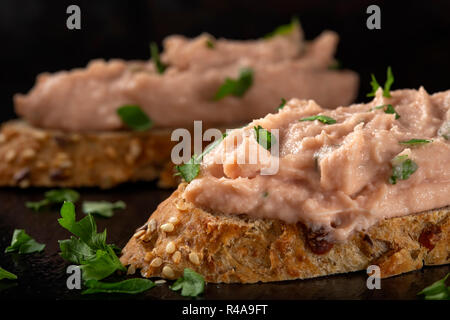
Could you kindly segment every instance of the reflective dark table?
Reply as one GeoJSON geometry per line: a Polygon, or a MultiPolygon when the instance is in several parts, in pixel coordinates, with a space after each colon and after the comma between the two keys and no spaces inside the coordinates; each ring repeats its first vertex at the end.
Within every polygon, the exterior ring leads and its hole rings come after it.
{"type": "MultiPolygon", "coordinates": [[[[80,290],[69,290],[66,285],[68,275],[65,270],[69,264],[59,256],[58,240],[70,238],[70,234],[58,224],[57,220],[60,216],[58,206],[39,212],[35,212],[25,207],[25,202],[41,200],[47,189],[35,188],[26,189],[10,188],[0,188],[0,266],[18,275],[18,281],[0,281],[0,299],[88,299],[185,299],[176,292],[171,292],[167,282],[139,295],[111,294],[81,295],[80,290]],[[25,229],[27,233],[39,242],[47,244],[44,252],[25,255],[5,254],[4,250],[10,243],[14,229],[25,229]]],[[[420,290],[445,276],[450,270],[450,266],[426,267],[422,270],[382,280],[380,290],[369,290],[366,286],[367,274],[363,272],[323,277],[315,279],[245,285],[237,284],[208,284],[204,294],[198,299],[213,300],[257,300],[261,299],[280,300],[309,300],[350,299],[354,300],[377,299],[421,299],[416,295],[420,290]]],[[[140,183],[136,184],[126,184],[110,190],[102,190],[93,188],[85,189],[77,189],[82,196],[77,203],[77,219],[82,218],[81,203],[85,200],[97,201],[102,200],[112,201],[123,200],[128,205],[125,210],[116,211],[114,216],[108,219],[96,217],[99,232],[107,228],[107,242],[123,247],[133,233],[135,229],[144,223],[160,202],[170,195],[171,190],[161,190],[151,183],[140,183]]]]}

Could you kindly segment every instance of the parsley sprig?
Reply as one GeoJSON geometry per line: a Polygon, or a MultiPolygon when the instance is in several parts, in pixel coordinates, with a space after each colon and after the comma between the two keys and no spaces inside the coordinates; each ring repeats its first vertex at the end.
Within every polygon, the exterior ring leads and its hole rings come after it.
{"type": "Polygon", "coordinates": [[[118,115],[121,119],[124,124],[125,124],[131,129],[135,131],[144,131],[148,130],[153,126],[153,122],[143,110],[137,105],[126,105],[119,107],[116,111],[118,115]]]}
{"type": "Polygon", "coordinates": [[[199,158],[195,155],[193,155],[190,160],[186,163],[181,165],[177,165],[175,168],[177,172],[175,175],[180,175],[183,179],[184,180],[189,183],[190,182],[194,179],[196,178],[200,171],[200,163],[197,159],[199,158]]]}
{"type": "Polygon", "coordinates": [[[84,283],[87,288],[82,294],[105,293],[123,293],[134,294],[142,292],[151,288],[155,285],[151,280],[145,279],[130,279],[118,282],[99,282],[117,271],[126,271],[116,254],[119,248],[114,245],[106,243],[106,229],[101,233],[97,233],[97,226],[93,217],[91,214],[76,222],[75,205],[70,202],[65,202],[61,209],[61,218],[57,219],[61,226],[69,231],[74,235],[69,239],[59,241],[61,257],[70,262],[79,265],[84,283]]]}
{"type": "Polygon", "coordinates": [[[6,279],[11,280],[16,280],[18,278],[17,275],[14,274],[0,267],[0,280],[6,279]]]}
{"type": "Polygon", "coordinates": [[[258,143],[263,147],[268,150],[270,150],[272,145],[276,144],[276,139],[274,135],[269,131],[258,125],[259,126],[254,126],[253,130],[254,128],[255,137],[258,143]]]}
{"type": "Polygon", "coordinates": [[[287,102],[286,99],[282,98],[281,97],[281,102],[277,109],[278,110],[280,110],[284,108],[287,102]]]}
{"type": "Polygon", "coordinates": [[[300,24],[299,18],[294,16],[289,24],[281,25],[271,32],[266,34],[264,37],[266,39],[272,38],[276,36],[283,35],[287,35],[294,31],[300,24]]]}
{"type": "Polygon", "coordinates": [[[395,114],[395,118],[396,120],[400,118],[400,116],[395,109],[391,104],[387,104],[383,105],[377,106],[373,109],[383,109],[386,114],[395,114]]]}
{"type": "Polygon", "coordinates": [[[36,241],[30,236],[22,229],[15,229],[13,235],[11,243],[5,250],[5,253],[9,253],[16,252],[20,254],[26,254],[43,251],[46,245],[36,241]]]}
{"type": "Polygon", "coordinates": [[[79,265],[82,272],[83,279],[86,281],[91,279],[100,280],[105,278],[118,270],[124,271],[126,270],[119,260],[114,250],[115,246],[106,243],[106,229],[101,233],[97,233],[97,227],[93,216],[90,214],[86,217],[76,222],[75,208],[74,204],[70,202],[65,202],[61,209],[61,218],[58,219],[58,223],[64,228],[71,232],[74,236],[69,239],[59,241],[61,251],[60,255],[66,260],[79,265]]]}
{"type": "Polygon", "coordinates": [[[79,193],[74,190],[70,189],[53,189],[55,190],[50,190],[45,193],[45,199],[35,202],[25,202],[25,206],[35,211],[39,211],[44,207],[49,206],[55,204],[60,204],[66,201],[74,202],[78,201],[79,197],[80,197],[79,193]]]}
{"type": "Polygon", "coordinates": [[[342,64],[340,60],[335,59],[328,67],[328,70],[337,70],[342,69],[342,64]]]}
{"type": "Polygon", "coordinates": [[[158,48],[157,44],[155,42],[151,42],[150,45],[151,58],[153,62],[155,65],[156,69],[159,74],[163,74],[168,66],[161,62],[158,48]]]}
{"type": "Polygon", "coordinates": [[[218,101],[230,95],[238,97],[242,97],[246,92],[253,84],[253,70],[249,68],[244,68],[240,70],[240,73],[237,79],[226,78],[224,83],[220,86],[214,97],[214,100],[218,101]]]}
{"type": "Polygon", "coordinates": [[[217,146],[227,135],[227,133],[223,133],[221,138],[208,145],[203,152],[199,156],[193,155],[190,160],[186,163],[181,165],[177,165],[175,168],[177,172],[175,175],[181,176],[186,182],[190,182],[197,177],[200,172],[200,164],[204,156],[217,146]]]}
{"type": "Polygon", "coordinates": [[[390,178],[389,179],[389,183],[392,184],[396,184],[398,179],[399,180],[405,180],[409,178],[418,168],[417,164],[412,160],[408,158],[408,155],[403,155],[395,157],[391,162],[392,166],[392,174],[390,178]]]}
{"type": "Polygon", "coordinates": [[[181,290],[181,295],[184,296],[194,297],[204,292],[205,282],[203,276],[188,268],[185,268],[182,277],[178,278],[170,288],[171,290],[176,291],[181,290]]]}
{"type": "Polygon", "coordinates": [[[316,116],[312,116],[300,119],[299,121],[301,122],[308,121],[313,121],[317,120],[325,124],[332,124],[336,123],[336,120],[330,117],[323,115],[314,115],[316,116]]]}
{"type": "Polygon", "coordinates": [[[411,140],[404,141],[400,141],[399,144],[411,146],[416,146],[425,144],[433,142],[431,141],[433,140],[421,139],[409,139],[411,140]]]}
{"type": "MultiPolygon", "coordinates": [[[[385,97],[391,98],[390,89],[391,87],[394,82],[394,77],[390,65],[387,69],[387,77],[386,81],[384,85],[383,94],[384,98],[385,97]]],[[[376,92],[380,86],[375,77],[374,74],[371,74],[371,81],[370,83],[372,87],[372,91],[365,96],[369,97],[374,97],[376,92]]]]}
{"type": "Polygon", "coordinates": [[[215,42],[214,44],[213,40],[209,39],[207,39],[205,44],[207,45],[205,46],[209,49],[214,49],[215,47],[215,42]]]}
{"type": "Polygon", "coordinates": [[[155,286],[155,283],[151,280],[139,278],[132,278],[134,279],[129,279],[118,282],[103,282],[95,280],[89,280],[84,283],[88,289],[84,290],[81,294],[109,293],[120,293],[135,294],[143,292],[152,288],[155,286]]]}
{"type": "Polygon", "coordinates": [[[425,300],[450,300],[450,287],[446,285],[446,282],[450,275],[450,273],[448,273],[444,278],[435,282],[418,293],[418,295],[424,295],[425,300]]]}
{"type": "Polygon", "coordinates": [[[104,201],[84,201],[82,207],[83,212],[86,214],[93,214],[108,218],[112,217],[114,214],[114,210],[123,209],[127,208],[125,202],[121,201],[112,202],[104,201]]]}

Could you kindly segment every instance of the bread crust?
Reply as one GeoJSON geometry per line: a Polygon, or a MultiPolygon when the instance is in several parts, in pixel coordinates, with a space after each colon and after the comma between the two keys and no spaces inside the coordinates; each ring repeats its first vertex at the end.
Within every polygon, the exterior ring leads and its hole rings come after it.
{"type": "Polygon", "coordinates": [[[154,129],[144,132],[116,131],[81,133],[76,133],[36,128],[19,119],[3,123],[0,132],[0,186],[14,186],[25,187],[32,186],[55,187],[86,187],[97,186],[103,188],[109,188],[124,182],[141,180],[148,181],[158,179],[159,187],[176,187],[179,181],[173,177],[173,165],[170,159],[171,150],[175,143],[170,140],[171,129],[154,129]]]}
{"type": "Polygon", "coordinates": [[[450,264],[450,207],[384,220],[373,226],[365,232],[358,232],[345,242],[330,244],[322,241],[301,224],[287,224],[280,220],[268,219],[256,219],[243,215],[211,214],[184,200],[181,195],[187,184],[183,184],[166,200],[162,202],[143,227],[139,228],[122,251],[121,262],[125,265],[129,265],[129,274],[140,268],[143,277],[159,277],[174,279],[182,275],[184,268],[191,268],[204,276],[207,282],[218,283],[252,283],[311,278],[333,274],[364,270],[370,265],[379,265],[383,278],[419,269],[426,265],[450,264]]]}

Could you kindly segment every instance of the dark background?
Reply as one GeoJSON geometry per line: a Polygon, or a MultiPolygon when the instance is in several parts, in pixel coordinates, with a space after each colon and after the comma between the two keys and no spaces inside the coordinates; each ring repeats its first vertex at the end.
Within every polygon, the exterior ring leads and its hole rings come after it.
{"type": "Polygon", "coordinates": [[[394,88],[418,88],[421,84],[430,92],[449,89],[450,59],[450,44],[449,40],[450,24],[450,1],[376,1],[352,0],[330,1],[321,0],[299,1],[278,0],[274,1],[247,1],[243,0],[211,1],[153,0],[118,1],[108,0],[85,1],[1,0],[0,5],[1,72],[0,85],[0,122],[14,117],[12,98],[14,93],[27,91],[32,87],[37,74],[46,71],[54,72],[59,70],[85,66],[88,61],[95,58],[149,59],[149,41],[156,41],[160,44],[165,36],[176,33],[194,37],[205,30],[217,37],[244,39],[258,38],[281,24],[288,23],[293,15],[300,17],[307,39],[312,39],[325,29],[335,30],[341,35],[341,41],[336,55],[345,67],[357,71],[361,76],[361,86],[358,100],[367,101],[364,94],[370,90],[369,81],[371,71],[384,83],[386,66],[392,65],[395,77],[394,88]],[[372,3],[381,6],[382,30],[368,30],[366,26],[366,7],[372,3]],[[72,3],[81,7],[81,30],[67,30],[66,25],[66,7],[72,3]]]}

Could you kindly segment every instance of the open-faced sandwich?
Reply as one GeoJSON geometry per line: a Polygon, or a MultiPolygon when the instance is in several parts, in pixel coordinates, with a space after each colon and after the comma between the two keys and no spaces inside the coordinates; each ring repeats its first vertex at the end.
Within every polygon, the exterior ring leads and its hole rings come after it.
{"type": "Polygon", "coordinates": [[[301,279],[366,269],[370,264],[379,266],[383,278],[418,269],[425,265],[450,264],[450,91],[429,95],[424,89],[388,91],[379,88],[372,102],[329,110],[321,108],[315,101],[292,99],[280,110],[232,131],[204,157],[196,169],[198,175],[188,183],[182,183],[174,193],[158,207],[145,224],[137,230],[124,249],[121,261],[131,272],[140,269],[143,276],[173,279],[180,276],[185,268],[190,268],[203,275],[208,282],[245,283],[301,279]],[[253,149],[259,153],[256,163],[239,162],[238,159],[248,159],[246,152],[253,149]],[[261,174],[274,163],[278,162],[278,170],[271,174],[261,174]],[[279,149],[275,156],[273,148],[279,149]]]}
{"type": "Polygon", "coordinates": [[[27,95],[17,94],[14,98],[16,113],[22,118],[2,124],[0,138],[0,185],[21,186],[99,186],[105,188],[130,180],[151,180],[159,177],[162,185],[173,184],[170,151],[174,144],[170,139],[173,128],[191,128],[193,120],[203,120],[203,126],[231,128],[263,116],[280,103],[280,98],[297,97],[314,100],[326,107],[334,107],[354,101],[358,85],[358,76],[352,71],[330,69],[338,40],[334,32],[326,31],[313,41],[305,42],[299,23],[295,21],[290,25],[279,29],[267,38],[251,41],[234,41],[214,38],[206,33],[192,40],[181,36],[170,36],[164,42],[164,51],[159,58],[157,47],[152,46],[152,60],[143,62],[116,60],[107,61],[97,60],[90,62],[87,68],[39,75],[33,89],[27,95]]]}

